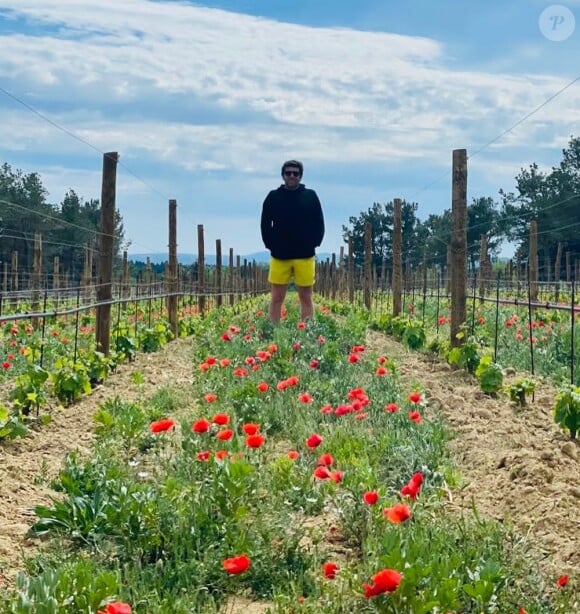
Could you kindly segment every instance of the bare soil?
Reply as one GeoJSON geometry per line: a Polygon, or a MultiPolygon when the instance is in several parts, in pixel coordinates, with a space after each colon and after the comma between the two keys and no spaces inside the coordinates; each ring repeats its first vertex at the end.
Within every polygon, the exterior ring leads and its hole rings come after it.
{"type": "MultiPolygon", "coordinates": [[[[543,557],[542,565],[549,574],[577,574],[580,567],[580,450],[577,442],[571,442],[554,423],[551,413],[556,391],[545,381],[538,385],[534,399],[525,408],[517,409],[504,396],[494,400],[481,393],[474,378],[443,363],[406,350],[401,344],[376,332],[368,332],[367,347],[395,360],[403,383],[410,386],[418,382],[429,400],[429,411],[440,411],[457,436],[451,444],[461,475],[461,486],[449,494],[449,505],[458,511],[476,508],[480,515],[508,524],[522,534],[531,536],[543,557]]],[[[139,354],[134,363],[123,366],[89,396],[72,406],[62,410],[52,409],[53,422],[32,432],[28,438],[0,444],[0,582],[11,584],[16,574],[23,566],[23,555],[33,555],[40,543],[25,536],[34,519],[33,506],[40,504],[49,504],[53,493],[46,484],[57,475],[67,453],[74,451],[89,455],[94,436],[92,416],[101,402],[119,395],[126,399],[147,397],[162,386],[181,386],[192,380],[191,340],[176,340],[154,354],[139,354]],[[134,384],[133,375],[138,371],[144,376],[144,384],[134,384]]],[[[254,613],[264,612],[269,605],[237,597],[230,600],[224,611],[254,613]]]]}

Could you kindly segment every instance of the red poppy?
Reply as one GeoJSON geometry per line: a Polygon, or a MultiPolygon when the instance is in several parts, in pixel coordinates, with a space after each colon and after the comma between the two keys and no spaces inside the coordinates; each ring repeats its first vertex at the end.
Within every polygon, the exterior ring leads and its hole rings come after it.
{"type": "Polygon", "coordinates": [[[421,393],[417,392],[412,392],[414,393],[409,394],[408,398],[410,402],[414,404],[418,404],[421,400],[421,393]]]}
{"type": "Polygon", "coordinates": [[[208,420],[204,419],[198,419],[192,426],[191,430],[196,433],[203,433],[207,432],[210,428],[210,424],[208,420]]]}
{"type": "Polygon", "coordinates": [[[317,462],[318,465],[322,465],[329,466],[333,464],[334,463],[334,459],[332,455],[328,453],[323,453],[319,458],[317,462]]]}
{"type": "Polygon", "coordinates": [[[394,413],[398,411],[399,408],[397,404],[395,403],[390,403],[386,405],[385,404],[384,410],[390,413],[394,413]]]}
{"type": "Polygon", "coordinates": [[[295,375],[293,376],[291,376],[286,380],[289,386],[296,386],[299,382],[299,377],[295,375]]]}
{"type": "Polygon", "coordinates": [[[233,374],[237,377],[243,377],[248,375],[248,371],[246,369],[242,368],[238,368],[234,370],[233,374]]]}
{"type": "Polygon", "coordinates": [[[230,417],[226,414],[217,414],[213,416],[212,422],[215,424],[223,426],[228,424],[230,420],[230,417]]]}
{"type": "Polygon", "coordinates": [[[365,350],[365,346],[363,345],[356,345],[352,347],[352,351],[353,353],[357,353],[364,352],[365,350]]]}
{"type": "Polygon", "coordinates": [[[387,358],[384,356],[380,356],[379,358],[378,356],[377,362],[381,365],[385,364],[387,362],[387,358]]]}
{"type": "Polygon", "coordinates": [[[332,406],[328,404],[320,408],[320,413],[325,415],[334,413],[334,410],[332,406]]]}
{"type": "Polygon", "coordinates": [[[304,322],[298,322],[297,327],[297,329],[305,329],[306,327],[306,323],[304,322]]]}
{"type": "Polygon", "coordinates": [[[366,504],[370,505],[374,505],[378,502],[379,496],[378,492],[376,491],[366,491],[363,495],[363,500],[366,504]]]}
{"type": "Polygon", "coordinates": [[[215,454],[215,458],[219,460],[222,460],[228,457],[229,457],[229,452],[226,450],[217,450],[215,454]]]}
{"type": "Polygon", "coordinates": [[[221,335],[221,339],[225,341],[231,341],[231,337],[229,333],[226,332],[221,335]]]}
{"type": "Polygon", "coordinates": [[[104,610],[99,610],[97,614],[131,614],[132,610],[131,606],[129,604],[117,601],[118,602],[108,603],[104,610]]]}
{"type": "Polygon", "coordinates": [[[384,366],[383,368],[382,366],[377,368],[375,373],[379,376],[383,376],[387,374],[388,372],[388,371],[384,366]]]}
{"type": "Polygon", "coordinates": [[[326,340],[325,339],[323,336],[319,336],[317,340],[318,343],[320,344],[324,344],[326,340]]]}
{"type": "Polygon", "coordinates": [[[205,362],[210,365],[216,364],[217,360],[214,356],[208,356],[205,362]]]}
{"type": "Polygon", "coordinates": [[[562,575],[558,578],[557,583],[558,588],[563,588],[568,584],[569,580],[569,576],[567,575],[562,575]]]}
{"type": "Polygon", "coordinates": [[[359,360],[359,356],[356,354],[350,354],[348,358],[349,363],[357,363],[359,360]]]}
{"type": "Polygon", "coordinates": [[[300,343],[298,342],[297,342],[293,344],[293,350],[295,351],[299,351],[301,348],[302,347],[300,343]]]}
{"type": "Polygon", "coordinates": [[[10,362],[6,361],[5,360],[2,364],[2,368],[6,370],[10,368],[11,364],[10,362]]]}
{"type": "Polygon", "coordinates": [[[335,579],[337,571],[339,570],[339,564],[332,562],[327,562],[322,565],[323,575],[328,579],[335,579]]]}
{"type": "Polygon", "coordinates": [[[261,435],[257,434],[252,434],[254,435],[248,435],[246,438],[246,445],[251,448],[258,448],[262,446],[265,441],[265,437],[261,435]]]}
{"type": "Polygon", "coordinates": [[[341,483],[343,478],[343,472],[341,471],[336,471],[330,474],[330,479],[336,483],[341,483]]]}
{"type": "Polygon", "coordinates": [[[196,453],[196,459],[200,461],[208,461],[210,456],[210,452],[208,451],[204,451],[196,453]]]}
{"type": "Polygon", "coordinates": [[[313,474],[315,478],[323,480],[324,479],[328,479],[331,477],[331,473],[327,467],[325,466],[317,466],[314,471],[313,474]]]}
{"type": "Polygon", "coordinates": [[[249,356],[245,358],[244,361],[247,365],[251,365],[255,364],[256,360],[253,356],[249,356]]]}
{"type": "Polygon", "coordinates": [[[367,416],[369,415],[368,412],[360,412],[362,413],[358,413],[355,417],[356,420],[360,421],[364,420],[369,417],[367,416]]]}
{"type": "Polygon", "coordinates": [[[251,563],[250,559],[245,555],[240,555],[233,557],[222,560],[222,564],[223,568],[231,575],[236,575],[244,572],[250,567],[251,563]]]}
{"type": "Polygon", "coordinates": [[[402,579],[402,575],[395,570],[389,569],[385,569],[372,576],[372,585],[365,583],[362,585],[365,591],[365,598],[368,599],[388,592],[392,592],[396,591],[402,579]]]}
{"type": "Polygon", "coordinates": [[[231,439],[233,437],[234,433],[232,429],[227,429],[220,431],[216,434],[216,438],[222,441],[226,441],[231,439]]]}
{"type": "Polygon", "coordinates": [[[311,368],[315,369],[319,367],[319,361],[316,359],[312,359],[309,364],[311,368]]]}
{"type": "Polygon", "coordinates": [[[518,614],[528,614],[524,607],[522,606],[520,606],[518,612],[518,614]]]}
{"type": "Polygon", "coordinates": [[[401,523],[407,520],[411,517],[411,510],[407,505],[403,504],[397,504],[390,508],[385,508],[383,511],[383,516],[391,522],[396,524],[401,523]]]}
{"type": "Polygon", "coordinates": [[[204,397],[205,401],[209,403],[215,402],[217,399],[217,395],[213,393],[207,393],[204,397]]]}
{"type": "Polygon", "coordinates": [[[283,380],[279,382],[278,382],[276,386],[277,390],[280,391],[284,391],[289,385],[287,380],[283,380]]]}
{"type": "Polygon", "coordinates": [[[259,430],[260,426],[259,424],[251,423],[247,423],[242,426],[242,428],[243,432],[247,435],[255,435],[259,430]]]}
{"type": "Polygon", "coordinates": [[[299,402],[304,403],[309,403],[313,402],[313,397],[307,392],[305,393],[301,393],[298,398],[299,402]]]}
{"type": "Polygon", "coordinates": [[[323,439],[319,434],[313,433],[306,441],[306,443],[307,447],[311,448],[315,448],[317,447],[322,443],[323,439]]]}
{"type": "Polygon", "coordinates": [[[420,413],[417,411],[409,411],[408,414],[409,419],[414,422],[418,424],[422,424],[422,419],[420,413]]]}
{"type": "Polygon", "coordinates": [[[267,391],[269,389],[269,385],[265,382],[262,382],[257,385],[257,387],[258,391],[262,393],[267,391]]]}
{"type": "Polygon", "coordinates": [[[335,415],[340,416],[349,414],[353,412],[353,407],[354,406],[346,404],[348,405],[341,405],[337,406],[336,410],[334,411],[335,415]]]}
{"type": "Polygon", "coordinates": [[[175,425],[175,421],[171,419],[161,419],[151,423],[150,426],[150,432],[155,433],[165,432],[173,429],[175,425]]]}
{"type": "Polygon", "coordinates": [[[292,460],[294,460],[298,459],[300,455],[299,452],[292,450],[287,453],[287,457],[292,460]]]}
{"type": "Polygon", "coordinates": [[[226,367],[230,365],[230,359],[228,358],[224,358],[220,359],[220,366],[222,367],[226,367]]]}
{"type": "Polygon", "coordinates": [[[278,348],[276,344],[270,344],[268,347],[268,351],[273,354],[277,352],[278,348]]]}

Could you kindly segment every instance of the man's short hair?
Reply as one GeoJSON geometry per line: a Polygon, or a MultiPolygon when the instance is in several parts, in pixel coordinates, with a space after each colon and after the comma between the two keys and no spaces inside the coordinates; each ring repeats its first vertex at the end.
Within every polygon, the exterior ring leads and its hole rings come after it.
{"type": "Polygon", "coordinates": [[[281,174],[283,177],[284,173],[284,172],[287,167],[295,167],[299,169],[300,173],[300,177],[302,177],[303,173],[303,163],[297,160],[290,160],[285,162],[284,162],[281,168],[281,174]]]}

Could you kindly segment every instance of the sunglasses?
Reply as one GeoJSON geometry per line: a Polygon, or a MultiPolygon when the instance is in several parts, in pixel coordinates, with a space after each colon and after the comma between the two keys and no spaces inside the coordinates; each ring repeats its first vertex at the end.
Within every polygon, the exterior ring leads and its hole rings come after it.
{"type": "Polygon", "coordinates": [[[300,172],[298,171],[284,171],[284,175],[287,176],[299,177],[300,176],[300,172]]]}

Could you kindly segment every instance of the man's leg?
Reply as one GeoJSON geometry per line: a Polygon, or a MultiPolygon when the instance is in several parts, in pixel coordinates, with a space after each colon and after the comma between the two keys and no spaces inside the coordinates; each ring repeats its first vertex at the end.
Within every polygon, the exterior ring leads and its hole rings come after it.
{"type": "Polygon", "coordinates": [[[269,315],[272,322],[276,323],[280,322],[282,305],[283,305],[287,289],[289,284],[277,284],[271,283],[271,298],[269,308],[269,315]]]}
{"type": "Polygon", "coordinates": [[[314,312],[313,297],[313,286],[297,286],[297,289],[299,297],[301,310],[301,317],[302,321],[313,317],[314,312]]]}

